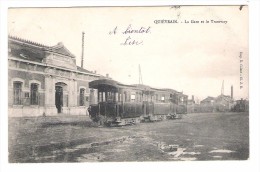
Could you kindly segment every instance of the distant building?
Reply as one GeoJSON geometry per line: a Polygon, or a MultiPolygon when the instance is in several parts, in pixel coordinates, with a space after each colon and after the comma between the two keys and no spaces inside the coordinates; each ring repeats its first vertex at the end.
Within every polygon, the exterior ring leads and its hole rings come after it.
{"type": "Polygon", "coordinates": [[[214,112],[215,110],[215,106],[214,108],[215,102],[215,98],[213,97],[208,96],[207,98],[206,98],[200,102],[200,112],[214,112]]]}
{"type": "Polygon", "coordinates": [[[240,99],[242,100],[236,100],[236,104],[234,106],[232,110],[236,112],[249,112],[249,101],[245,99],[240,99]]]}
{"type": "Polygon", "coordinates": [[[8,92],[9,99],[8,104],[9,116],[14,116],[18,117],[29,116],[56,115],[60,114],[75,115],[86,115],[89,103],[92,99],[90,97],[91,90],[89,88],[88,83],[93,80],[99,79],[101,76],[95,73],[91,72],[76,65],[76,58],[61,42],[54,46],[47,46],[19,38],[9,36],[8,43],[8,92]]]}
{"type": "Polygon", "coordinates": [[[201,105],[205,105],[209,106],[210,105],[214,105],[215,101],[215,97],[212,97],[208,96],[207,98],[203,99],[200,103],[201,105]]]}
{"type": "Polygon", "coordinates": [[[196,106],[195,110],[193,111],[200,112],[226,112],[231,111],[235,104],[235,102],[233,98],[233,86],[231,86],[231,96],[227,95],[224,95],[224,82],[223,80],[221,91],[221,95],[220,95],[216,97],[211,97],[209,96],[201,101],[200,104],[201,105],[196,106]]]}
{"type": "Polygon", "coordinates": [[[200,111],[203,112],[226,112],[231,111],[231,110],[234,105],[234,101],[231,97],[231,96],[224,95],[220,95],[217,97],[208,97],[205,99],[201,101],[200,106],[200,111]]]}
{"type": "Polygon", "coordinates": [[[234,100],[230,97],[232,96],[221,95],[215,98],[215,102],[214,107],[215,111],[222,112],[232,111],[231,110],[231,109],[234,105],[234,100]]]}
{"type": "Polygon", "coordinates": [[[194,97],[192,94],[192,99],[188,99],[187,104],[187,113],[194,113],[195,111],[195,102],[194,97]]]}

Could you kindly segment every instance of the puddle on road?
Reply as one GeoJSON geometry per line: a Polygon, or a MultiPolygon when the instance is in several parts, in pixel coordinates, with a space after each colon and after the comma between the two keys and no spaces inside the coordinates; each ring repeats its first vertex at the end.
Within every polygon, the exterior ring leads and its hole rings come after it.
{"type": "Polygon", "coordinates": [[[174,156],[175,158],[179,157],[179,156],[184,154],[184,151],[187,149],[183,148],[177,148],[177,150],[172,152],[170,152],[167,154],[174,156]]]}
{"type": "Polygon", "coordinates": [[[183,155],[187,155],[185,154],[190,155],[198,155],[202,153],[198,152],[183,152],[183,155]]]}
{"type": "Polygon", "coordinates": [[[91,148],[91,144],[83,144],[76,146],[75,149],[82,149],[91,148]]]}
{"type": "Polygon", "coordinates": [[[88,154],[84,154],[77,158],[77,161],[80,162],[95,162],[103,160],[105,157],[103,154],[99,153],[92,153],[88,154]]]}
{"type": "Polygon", "coordinates": [[[204,145],[194,145],[194,147],[204,147],[204,145]]]}
{"type": "MultiPolygon", "coordinates": [[[[134,143],[136,139],[158,148],[161,152],[169,156],[170,161],[171,160],[190,161],[197,160],[196,154],[197,155],[201,154],[201,152],[188,152],[186,147],[178,144],[167,144],[163,142],[159,142],[152,139],[148,137],[141,135],[135,136],[126,136],[100,142],[95,142],[76,145],[72,147],[66,147],[58,151],[56,150],[52,152],[53,156],[45,157],[40,157],[43,159],[54,159],[58,156],[64,156],[64,154],[69,154],[69,156],[74,156],[74,152],[75,153],[79,152],[75,160],[79,162],[95,162],[104,160],[108,155],[106,154],[117,153],[128,151],[128,147],[134,143]]],[[[201,147],[204,145],[196,145],[193,147],[201,147]]]]}
{"type": "Polygon", "coordinates": [[[71,153],[77,151],[79,149],[74,149],[66,148],[62,150],[67,153],[71,153]]]}
{"type": "Polygon", "coordinates": [[[177,158],[173,157],[175,158],[169,158],[172,160],[187,161],[194,161],[198,159],[195,157],[185,157],[177,158]]]}
{"type": "Polygon", "coordinates": [[[109,149],[104,152],[106,152],[110,153],[119,152],[124,152],[126,150],[120,149],[109,149]]]}
{"type": "MultiPolygon", "coordinates": [[[[96,142],[81,144],[78,145],[73,147],[67,147],[57,150],[52,151],[52,152],[51,156],[46,156],[40,157],[36,160],[50,159],[54,159],[58,156],[63,156],[64,154],[65,153],[72,154],[78,151],[92,149],[99,148],[97,147],[101,148],[115,144],[118,144],[118,148],[120,147],[124,147],[128,146],[132,143],[135,138],[145,138],[142,136],[127,136],[129,137],[124,137],[116,138],[111,140],[100,142],[96,142]]],[[[99,161],[103,159],[104,159],[105,155],[95,152],[96,153],[92,152],[93,153],[87,153],[83,154],[76,158],[78,162],[84,162],[90,161],[88,162],[95,161],[99,161]]],[[[105,148],[105,152],[121,152],[126,151],[123,149],[109,149],[105,148]]]]}
{"type": "Polygon", "coordinates": [[[168,145],[162,142],[159,142],[157,145],[158,148],[163,152],[169,154],[167,155],[174,156],[169,159],[173,160],[177,160],[188,161],[192,161],[198,159],[195,157],[181,157],[184,155],[198,155],[202,153],[198,152],[185,152],[186,150],[186,148],[182,148],[178,146],[180,145],[168,145]]]}
{"type": "Polygon", "coordinates": [[[218,159],[222,158],[222,156],[212,156],[213,158],[217,158],[218,159]]]}
{"type": "Polygon", "coordinates": [[[208,153],[232,153],[236,151],[234,151],[222,149],[217,149],[219,150],[213,150],[208,153]]]}

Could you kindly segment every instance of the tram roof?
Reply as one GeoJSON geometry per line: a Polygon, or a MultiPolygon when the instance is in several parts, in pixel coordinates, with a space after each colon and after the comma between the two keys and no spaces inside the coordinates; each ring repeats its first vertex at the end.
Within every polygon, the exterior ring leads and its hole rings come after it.
{"type": "Polygon", "coordinates": [[[137,89],[139,90],[152,92],[157,91],[165,91],[173,93],[182,94],[184,93],[180,92],[179,92],[175,90],[166,88],[154,88],[146,85],[140,84],[135,84],[131,85],[123,84],[114,80],[110,79],[98,79],[100,80],[96,80],[89,82],[89,86],[90,88],[99,89],[107,89],[116,90],[120,88],[124,88],[137,89]]]}
{"type": "Polygon", "coordinates": [[[89,87],[92,88],[98,89],[102,88],[113,89],[124,88],[137,89],[141,89],[135,85],[131,85],[123,84],[113,80],[109,79],[99,79],[101,80],[96,80],[89,82],[89,87]]]}
{"type": "Polygon", "coordinates": [[[96,80],[89,82],[89,87],[92,88],[93,88],[97,89],[102,86],[109,86],[117,88],[118,86],[118,82],[113,80],[107,79],[99,79],[101,80],[96,80]]]}

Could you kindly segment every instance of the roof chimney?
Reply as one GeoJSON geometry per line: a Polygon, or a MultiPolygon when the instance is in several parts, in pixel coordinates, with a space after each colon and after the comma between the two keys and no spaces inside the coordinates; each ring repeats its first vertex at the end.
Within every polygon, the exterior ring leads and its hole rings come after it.
{"type": "Polygon", "coordinates": [[[221,91],[221,95],[224,95],[224,81],[223,79],[221,91]]]}
{"type": "Polygon", "coordinates": [[[109,78],[109,74],[106,74],[106,77],[109,78]]]}
{"type": "Polygon", "coordinates": [[[86,33],[82,32],[82,50],[81,63],[81,68],[83,68],[84,58],[84,34],[86,33]]]}

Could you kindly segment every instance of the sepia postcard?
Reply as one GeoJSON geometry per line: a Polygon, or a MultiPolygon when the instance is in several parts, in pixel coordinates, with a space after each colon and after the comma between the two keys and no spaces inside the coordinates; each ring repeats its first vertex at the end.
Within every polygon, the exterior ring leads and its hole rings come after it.
{"type": "Polygon", "coordinates": [[[248,5],[220,5],[202,6],[176,5],[178,6],[94,7],[47,8],[8,8],[8,163],[47,163],[112,162],[157,162],[190,161],[222,161],[233,160],[246,161],[250,160],[249,145],[249,10],[248,5]]]}

